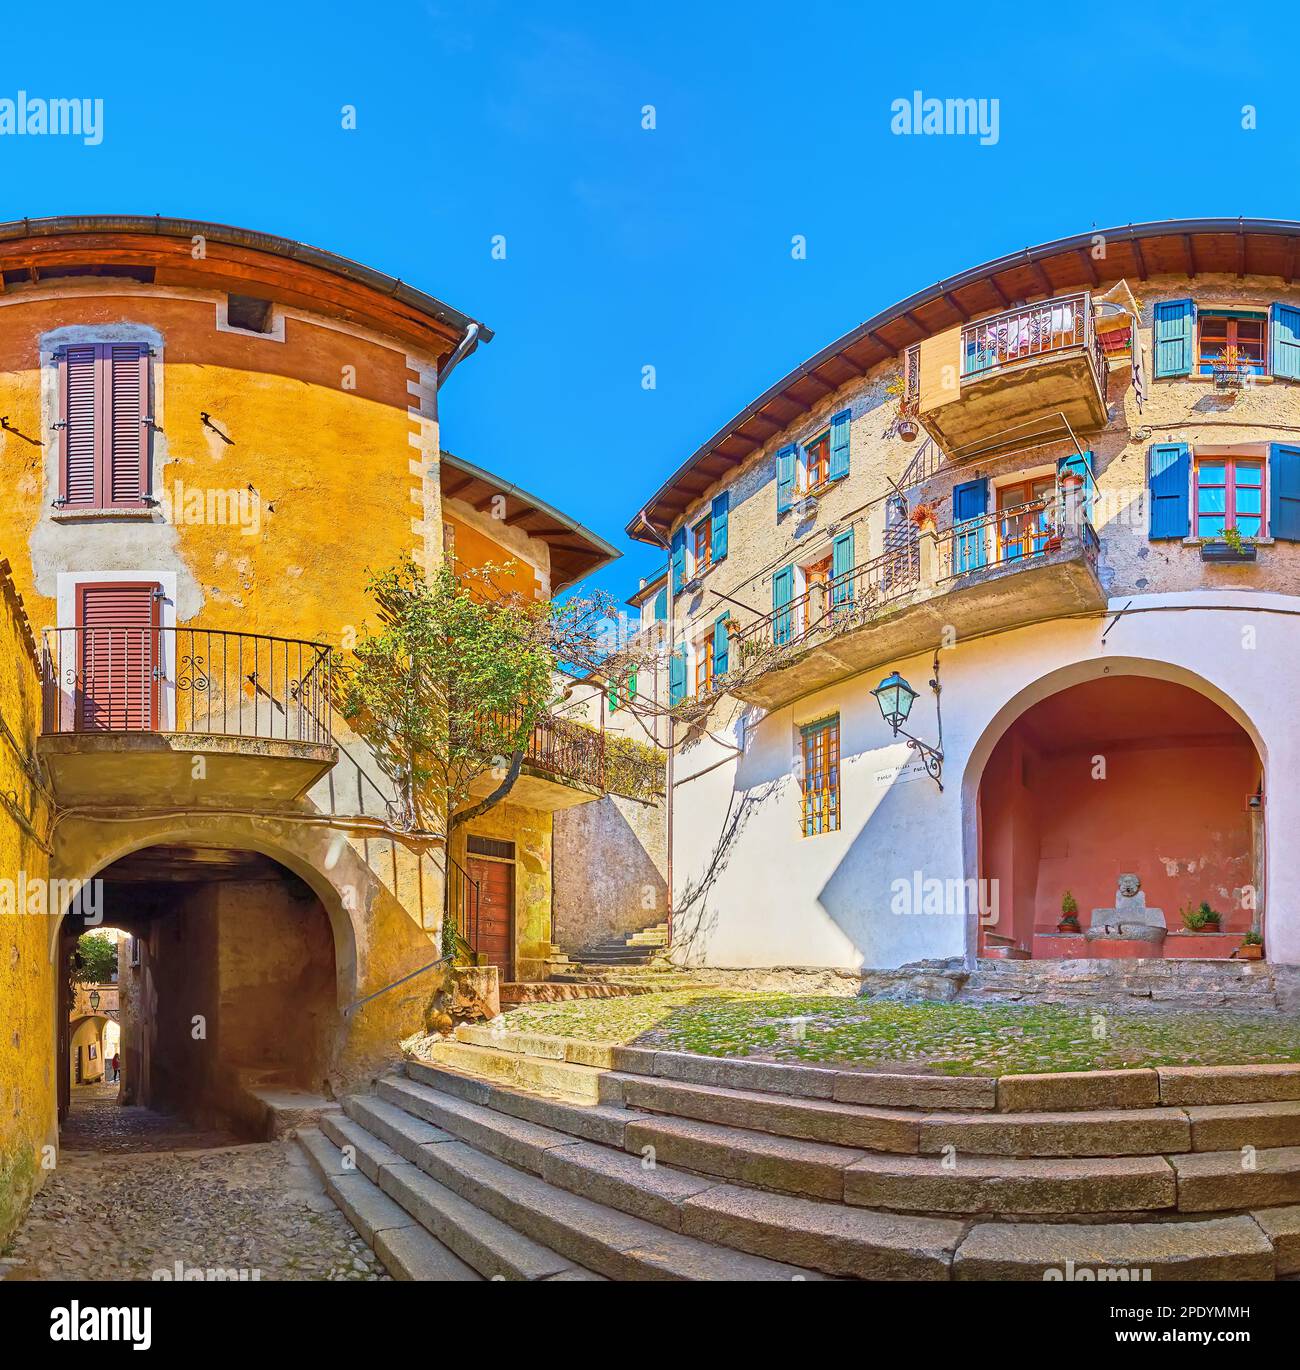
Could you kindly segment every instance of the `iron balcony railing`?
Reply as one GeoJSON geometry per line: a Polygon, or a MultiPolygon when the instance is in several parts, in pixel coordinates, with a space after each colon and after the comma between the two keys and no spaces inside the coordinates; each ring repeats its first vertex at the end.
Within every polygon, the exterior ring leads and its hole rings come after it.
{"type": "Polygon", "coordinates": [[[479,885],[463,867],[448,854],[447,859],[446,890],[446,915],[451,922],[461,942],[477,954],[479,941],[479,885]]]}
{"type": "Polygon", "coordinates": [[[1100,391],[1105,394],[1107,368],[1102,343],[1095,331],[1091,299],[1087,293],[1076,293],[1005,311],[970,324],[961,330],[961,374],[964,379],[979,379],[999,368],[1070,351],[1082,351],[1088,358],[1100,391]]]}
{"type": "Polygon", "coordinates": [[[1058,495],[1050,495],[972,519],[958,522],[937,534],[937,581],[942,582],[961,576],[998,567],[1026,564],[1081,542],[1085,553],[1095,557],[1099,539],[1086,513],[1082,513],[1076,527],[1071,530],[1064,521],[1064,502],[1058,495]]]}
{"type": "Polygon", "coordinates": [[[767,649],[791,646],[827,631],[836,632],[868,617],[878,608],[913,591],[920,583],[919,545],[914,540],[809,589],[782,606],[738,628],[728,631],[728,667],[742,667],[767,649]]]}
{"type": "Polygon", "coordinates": [[[48,734],[112,731],[199,734],[331,744],[332,651],[325,643],[198,627],[142,627],[135,624],[46,629],[43,647],[43,731],[48,734]]]}
{"type": "MultiPolygon", "coordinates": [[[[552,715],[543,715],[537,719],[530,733],[523,760],[525,765],[601,790],[605,788],[606,753],[604,732],[552,715]]],[[[515,711],[494,714],[494,732],[500,736],[517,734],[522,724],[522,712],[515,711]]]]}

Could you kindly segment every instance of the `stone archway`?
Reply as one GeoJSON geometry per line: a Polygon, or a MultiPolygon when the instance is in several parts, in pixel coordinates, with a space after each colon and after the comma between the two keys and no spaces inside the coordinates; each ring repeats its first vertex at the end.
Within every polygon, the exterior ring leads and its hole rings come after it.
{"type": "Polygon", "coordinates": [[[963,779],[963,834],[967,874],[996,883],[997,929],[970,922],[967,945],[973,952],[1044,958],[1147,955],[1227,957],[1264,909],[1265,838],[1262,799],[1266,762],[1263,740],[1235,701],[1195,673],[1169,663],[1130,657],[1075,662],[1029,684],[997,711],[972,751],[963,779]],[[1083,929],[1088,929],[1091,909],[1113,907],[1120,872],[1139,874],[1149,903],[1162,909],[1169,934],[1153,946],[1132,938],[1088,943],[1082,936],[1055,933],[1064,891],[1076,897],[1083,929]],[[1184,928],[1180,908],[1196,908],[1202,899],[1224,915],[1222,935],[1192,935],[1184,928]]]}

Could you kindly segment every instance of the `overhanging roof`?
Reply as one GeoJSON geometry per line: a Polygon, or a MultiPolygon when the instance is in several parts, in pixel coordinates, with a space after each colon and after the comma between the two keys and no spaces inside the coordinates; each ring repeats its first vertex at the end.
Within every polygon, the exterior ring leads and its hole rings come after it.
{"type": "Polygon", "coordinates": [[[662,535],[707,489],[838,388],[919,341],[972,318],[1026,301],[1077,289],[1091,289],[1118,281],[1172,275],[1230,274],[1238,277],[1273,276],[1293,284],[1300,261],[1300,221],[1232,218],[1159,221],[1088,232],[1013,253],[934,284],[874,315],[790,372],[728,422],[675,471],[625,528],[631,538],[658,544],[645,527],[642,516],[662,535]],[[1104,256],[1094,257],[1099,241],[1104,242],[1104,256]]]}
{"type": "MultiPolygon", "coordinates": [[[[159,284],[190,284],[269,296],[368,324],[397,336],[427,343],[431,334],[454,346],[476,321],[405,282],[333,253],[289,239],[227,225],[160,216],[90,215],[45,217],[0,223],[0,271],[25,273],[38,284],[44,271],[60,279],[69,267],[94,266],[109,268],[153,267],[159,284]],[[200,236],[205,244],[204,256],[193,256],[193,242],[200,236]]],[[[493,332],[479,324],[478,341],[490,341],[493,332]]]]}
{"type": "Polygon", "coordinates": [[[506,525],[545,542],[550,547],[552,593],[556,594],[618,558],[622,554],[609,543],[551,505],[485,470],[444,451],[441,456],[443,471],[441,480],[443,497],[462,501],[486,513],[495,497],[504,497],[503,520],[506,525]]]}

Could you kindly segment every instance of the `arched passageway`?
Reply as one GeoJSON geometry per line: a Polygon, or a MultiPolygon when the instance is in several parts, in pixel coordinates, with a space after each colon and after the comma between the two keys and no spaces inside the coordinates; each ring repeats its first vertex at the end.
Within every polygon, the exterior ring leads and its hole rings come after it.
{"type": "MultiPolygon", "coordinates": [[[[177,1115],[196,1124],[257,1132],[265,1120],[253,1090],[286,1087],[323,1094],[338,1045],[337,977],[334,930],[319,896],[297,875],[262,853],[239,849],[169,844],[147,847],[113,861],[98,873],[95,916],[129,935],[118,967],[122,1102],[177,1115]]],[[[65,984],[67,960],[87,921],[82,912],[67,914],[59,946],[65,984]]]]}
{"type": "Polygon", "coordinates": [[[1079,681],[1031,702],[1006,726],[989,753],[978,784],[979,866],[996,906],[979,927],[979,951],[1037,957],[1126,956],[1227,957],[1262,913],[1264,766],[1248,731],[1208,694],[1178,680],[1117,672],[1079,681]],[[1093,911],[1117,908],[1117,884],[1122,873],[1139,877],[1146,905],[1161,912],[1167,936],[1086,938],[1094,920],[1120,928],[1123,915],[1093,917],[1093,911]],[[1186,928],[1181,910],[1196,910],[1204,903],[1222,915],[1222,931],[1186,928]],[[1057,932],[1067,890],[1077,902],[1081,932],[1057,932]]]}

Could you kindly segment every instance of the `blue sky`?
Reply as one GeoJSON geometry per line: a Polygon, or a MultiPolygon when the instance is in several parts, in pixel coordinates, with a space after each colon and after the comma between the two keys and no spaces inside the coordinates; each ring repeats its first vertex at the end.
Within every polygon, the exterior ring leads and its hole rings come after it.
{"type": "Polygon", "coordinates": [[[663,560],[620,530],[663,479],[725,421],[790,368],[880,308],[944,276],[1031,243],[1128,221],[1204,215],[1296,217],[1300,127],[1293,100],[1296,18],[1258,5],[1219,14],[1170,5],[1026,7],[788,3],[517,4],[495,0],[283,6],[231,0],[219,6],[171,6],[122,35],[83,17],[52,39],[50,15],[27,6],[7,16],[0,96],[102,97],[105,135],[97,148],[64,138],[0,137],[0,218],[95,212],[159,213],[233,223],[308,241],[401,277],[490,324],[498,336],[458,371],[443,393],[443,446],[546,497],[626,550],[625,558],[592,582],[623,596],[663,560]],[[999,139],[894,136],[889,104],[919,88],[926,96],[999,99],[999,139]],[[357,129],[341,129],[342,105],[356,105],[357,129]],[[806,236],[807,260],[791,259],[792,235],[806,236]],[[655,105],[656,129],[642,130],[643,105],[655,105]],[[493,235],[505,235],[506,260],[492,259],[493,235]],[[1245,104],[1256,106],[1256,129],[1241,128],[1245,104]],[[656,389],[642,389],[642,367],[656,367],[656,389]]]}

